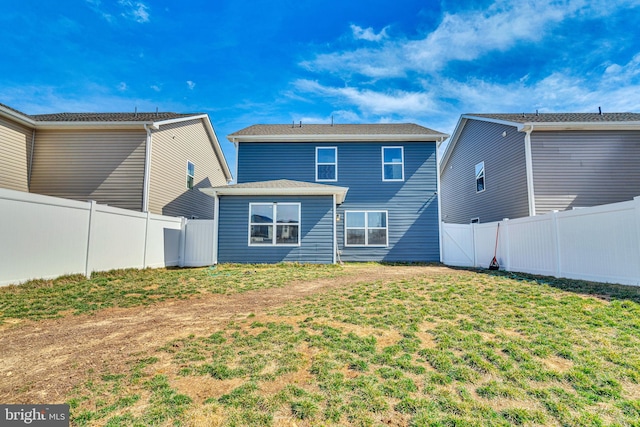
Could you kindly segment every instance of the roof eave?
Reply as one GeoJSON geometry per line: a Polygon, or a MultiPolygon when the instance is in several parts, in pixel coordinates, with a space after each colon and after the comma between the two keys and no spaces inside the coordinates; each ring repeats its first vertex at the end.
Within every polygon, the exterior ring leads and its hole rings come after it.
{"type": "Polygon", "coordinates": [[[26,115],[0,105],[0,116],[5,117],[29,126],[34,127],[36,122],[33,119],[26,115]]]}
{"type": "Polygon", "coordinates": [[[640,130],[640,122],[636,121],[631,121],[629,122],[528,122],[523,124],[523,127],[533,127],[534,130],[541,131],[566,130],[640,130]]]}
{"type": "Polygon", "coordinates": [[[345,134],[332,134],[328,135],[316,134],[292,135],[228,135],[227,139],[234,144],[240,142],[263,142],[267,143],[272,142],[437,142],[445,140],[450,135],[438,133],[439,134],[345,134]]]}
{"type": "Polygon", "coordinates": [[[250,188],[245,187],[241,188],[233,187],[215,187],[199,188],[200,191],[212,197],[228,195],[239,196],[327,196],[336,195],[336,204],[342,204],[348,191],[347,187],[330,186],[333,188],[294,187],[268,188],[250,188]]]}
{"type": "Polygon", "coordinates": [[[74,129],[128,129],[137,128],[144,129],[144,125],[152,125],[155,123],[151,121],[105,121],[85,122],[79,121],[75,122],[59,121],[35,121],[34,124],[36,128],[44,128],[53,130],[74,129]]]}

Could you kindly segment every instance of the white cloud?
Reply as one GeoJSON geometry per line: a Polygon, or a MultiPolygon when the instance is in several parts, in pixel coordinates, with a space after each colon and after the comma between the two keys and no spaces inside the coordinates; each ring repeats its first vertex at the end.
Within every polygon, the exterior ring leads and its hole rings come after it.
{"type": "Polygon", "coordinates": [[[161,91],[161,87],[157,85],[154,85],[150,86],[151,89],[157,92],[160,92],[161,91]]]}
{"type": "Polygon", "coordinates": [[[188,80],[186,83],[188,87],[188,89],[193,90],[195,88],[196,84],[195,82],[188,80]]]}
{"type": "Polygon", "coordinates": [[[390,39],[386,33],[386,27],[378,35],[370,28],[364,29],[352,24],[351,29],[355,38],[380,41],[379,46],[319,54],[310,60],[303,61],[300,65],[311,71],[326,71],[340,75],[356,74],[377,79],[402,77],[411,72],[434,74],[453,61],[472,61],[492,52],[505,52],[523,43],[534,43],[553,35],[553,31],[564,21],[575,18],[597,19],[604,16],[639,4],[638,0],[621,0],[617,2],[578,0],[515,1],[509,0],[496,0],[489,8],[456,13],[445,13],[437,27],[422,37],[414,39],[390,39]]]}
{"type": "Polygon", "coordinates": [[[350,25],[353,35],[355,39],[371,41],[377,42],[388,37],[386,31],[388,27],[383,28],[380,33],[376,34],[371,27],[364,29],[362,27],[352,24],[350,25]]]}
{"type": "Polygon", "coordinates": [[[149,13],[149,7],[145,4],[141,2],[135,2],[131,0],[119,0],[118,3],[126,10],[121,15],[127,18],[132,19],[139,23],[145,23],[149,22],[150,18],[149,13]]]}
{"type": "Polygon", "coordinates": [[[315,81],[301,79],[294,83],[296,90],[317,95],[323,97],[331,98],[354,105],[361,111],[367,114],[373,114],[377,115],[386,114],[423,114],[433,110],[437,107],[430,96],[424,92],[413,92],[398,90],[390,90],[382,92],[378,92],[368,89],[361,89],[350,87],[337,88],[322,85],[315,81]]]}

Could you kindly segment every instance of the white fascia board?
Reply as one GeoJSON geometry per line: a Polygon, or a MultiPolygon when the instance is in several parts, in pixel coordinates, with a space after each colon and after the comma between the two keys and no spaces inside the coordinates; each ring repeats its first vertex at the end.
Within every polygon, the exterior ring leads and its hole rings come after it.
{"type": "Polygon", "coordinates": [[[463,114],[459,119],[455,129],[451,138],[440,160],[440,165],[439,165],[441,173],[446,165],[455,146],[456,145],[462,130],[467,122],[467,118],[463,114]]]}
{"type": "Polygon", "coordinates": [[[144,125],[153,126],[153,122],[135,121],[112,121],[90,122],[76,122],[54,121],[38,121],[34,123],[36,128],[42,128],[58,130],[67,129],[131,129],[138,128],[144,132],[144,125]]]}
{"type": "Polygon", "coordinates": [[[474,120],[490,122],[504,125],[516,127],[518,131],[522,131],[522,128],[529,123],[523,123],[511,121],[485,117],[476,116],[471,114],[463,115],[462,114],[461,118],[472,119],[474,120]]]}
{"type": "Polygon", "coordinates": [[[10,109],[0,106],[0,116],[3,116],[12,120],[20,122],[29,126],[34,127],[36,123],[34,120],[24,115],[10,109]]]}
{"type": "Polygon", "coordinates": [[[161,126],[181,122],[202,119],[208,134],[211,136],[211,144],[218,158],[221,159],[221,164],[227,183],[231,182],[233,178],[227,162],[226,158],[217,138],[216,134],[209,117],[207,114],[197,115],[184,117],[156,122],[152,124],[157,130],[161,126]]]}
{"type": "Polygon", "coordinates": [[[310,134],[306,135],[254,135],[226,136],[232,143],[245,142],[345,142],[432,142],[436,143],[449,137],[449,135],[443,134],[408,134],[404,135],[394,134],[381,134],[369,135],[337,134],[327,135],[310,134]]]}
{"type": "Polygon", "coordinates": [[[576,130],[640,130],[640,122],[630,122],[529,122],[522,125],[524,126],[534,126],[536,131],[576,130]]]}
{"type": "Polygon", "coordinates": [[[324,195],[329,196],[336,195],[336,204],[342,204],[348,191],[347,187],[330,186],[334,188],[293,187],[271,188],[235,188],[231,187],[227,188],[221,187],[215,188],[211,187],[207,188],[199,188],[200,191],[212,197],[228,195],[241,196],[319,196],[324,195]]]}

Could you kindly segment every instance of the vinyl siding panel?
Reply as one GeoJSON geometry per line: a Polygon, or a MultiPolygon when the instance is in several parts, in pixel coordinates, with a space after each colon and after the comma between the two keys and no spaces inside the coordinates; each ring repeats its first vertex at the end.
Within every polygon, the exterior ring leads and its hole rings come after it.
{"type": "Polygon", "coordinates": [[[0,118],[0,148],[3,152],[0,156],[0,188],[5,188],[13,190],[29,192],[29,161],[33,131],[25,126],[19,124],[1,117],[0,118]]]}
{"type": "Polygon", "coordinates": [[[436,163],[435,142],[421,143],[410,142],[404,143],[357,142],[331,143],[240,143],[238,162],[238,183],[277,179],[286,179],[315,182],[315,147],[338,147],[338,181],[326,183],[349,188],[345,202],[337,208],[343,220],[337,223],[338,243],[343,261],[439,261],[439,240],[436,163]],[[345,210],[388,210],[389,247],[344,247],[344,214],[345,210]],[[401,146],[404,150],[405,182],[382,182],[382,147],[401,146]]]}
{"type": "Polygon", "coordinates": [[[222,171],[222,160],[218,159],[211,144],[211,139],[201,119],[197,119],[160,126],[160,130],[152,132],[152,143],[149,204],[149,209],[152,213],[172,216],[197,217],[201,219],[213,219],[213,199],[198,190],[198,188],[225,185],[226,180],[222,171]],[[187,189],[187,164],[188,160],[195,164],[194,189],[187,189]]]}
{"type": "Polygon", "coordinates": [[[218,255],[218,262],[257,263],[297,262],[312,263],[333,263],[333,198],[329,196],[312,197],[308,196],[294,197],[266,197],[220,196],[218,255]],[[301,203],[301,246],[249,246],[248,242],[249,230],[249,204],[259,202],[292,202],[301,203]]]}
{"type": "Polygon", "coordinates": [[[53,196],[85,201],[94,200],[99,203],[132,210],[141,211],[146,133],[145,131],[115,130],[68,131],[40,130],[36,132],[36,139],[31,186],[31,192],[53,196]]]}
{"type": "Polygon", "coordinates": [[[576,207],[587,207],[630,200],[640,195],[640,131],[577,131],[537,132],[533,131],[532,136],[532,147],[534,190],[536,209],[536,214],[543,214],[553,210],[564,210],[576,207]]]}
{"type": "Polygon", "coordinates": [[[515,127],[489,122],[474,120],[467,120],[445,169],[441,173],[442,220],[447,223],[470,223],[472,218],[479,218],[482,223],[497,221],[506,218],[516,218],[528,216],[529,212],[524,140],[525,134],[517,131],[515,127]],[[485,167],[485,191],[476,193],[475,165],[484,161],[485,167]],[[506,131],[506,137],[501,135],[506,131]]]}

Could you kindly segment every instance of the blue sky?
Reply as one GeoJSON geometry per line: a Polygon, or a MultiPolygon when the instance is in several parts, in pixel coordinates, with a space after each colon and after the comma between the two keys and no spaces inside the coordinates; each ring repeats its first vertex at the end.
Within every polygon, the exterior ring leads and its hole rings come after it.
{"type": "Polygon", "coordinates": [[[412,122],[451,134],[461,113],[535,112],[597,112],[599,105],[606,112],[640,112],[640,0],[439,1],[323,0],[176,1],[146,0],[73,0],[0,2],[3,11],[0,15],[0,102],[27,113],[145,111],[208,112],[231,168],[236,156],[225,135],[255,123],[331,123],[361,123],[412,122]]]}

